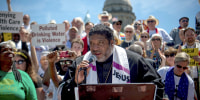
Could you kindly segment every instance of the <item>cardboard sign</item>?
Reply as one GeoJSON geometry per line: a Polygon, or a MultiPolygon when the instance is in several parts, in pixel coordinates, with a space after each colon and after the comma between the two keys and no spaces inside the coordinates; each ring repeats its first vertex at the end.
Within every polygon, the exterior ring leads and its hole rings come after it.
{"type": "Polygon", "coordinates": [[[21,12],[14,12],[0,11],[0,33],[19,33],[20,28],[22,25],[23,13],[21,12]]]}
{"type": "Polygon", "coordinates": [[[187,53],[190,57],[190,62],[189,66],[199,66],[199,62],[195,61],[193,58],[194,56],[198,56],[199,54],[198,48],[188,48],[186,49],[182,49],[182,51],[187,53]]]}
{"type": "Polygon", "coordinates": [[[65,30],[65,25],[63,24],[37,24],[39,25],[34,25],[30,26],[32,27],[32,33],[31,31],[32,37],[32,45],[36,46],[47,45],[52,46],[61,45],[65,45],[66,41],[65,30]]]}

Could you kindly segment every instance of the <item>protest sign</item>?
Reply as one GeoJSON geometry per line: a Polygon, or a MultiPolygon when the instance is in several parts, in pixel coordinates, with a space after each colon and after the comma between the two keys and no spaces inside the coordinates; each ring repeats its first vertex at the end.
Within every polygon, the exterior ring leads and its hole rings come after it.
{"type": "Polygon", "coordinates": [[[188,65],[193,66],[198,66],[199,64],[200,63],[196,61],[192,58],[195,56],[198,56],[199,54],[198,48],[185,48],[187,49],[182,49],[182,51],[187,53],[190,57],[190,64],[188,65]]]}
{"type": "Polygon", "coordinates": [[[32,37],[32,44],[35,46],[47,45],[52,46],[61,45],[65,45],[66,41],[65,32],[65,25],[63,24],[38,24],[30,26],[32,27],[32,33],[31,31],[32,37]]]}
{"type": "Polygon", "coordinates": [[[21,12],[12,12],[4,11],[0,11],[0,33],[19,33],[20,28],[22,25],[23,13],[21,12]]]}

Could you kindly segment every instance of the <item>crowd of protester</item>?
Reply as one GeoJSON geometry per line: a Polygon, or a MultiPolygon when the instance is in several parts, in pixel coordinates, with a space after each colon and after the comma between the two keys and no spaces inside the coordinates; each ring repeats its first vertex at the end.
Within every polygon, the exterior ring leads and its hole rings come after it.
{"type": "MultiPolygon", "coordinates": [[[[92,79],[98,78],[97,83],[108,83],[119,82],[110,75],[110,71],[114,62],[124,65],[125,68],[128,63],[130,68],[129,83],[142,82],[152,82],[157,85],[158,89],[156,95],[157,100],[162,99],[164,95],[168,96],[169,100],[196,100],[199,96],[198,66],[190,66],[190,56],[181,49],[196,48],[200,51],[200,47],[199,40],[196,39],[197,35],[195,29],[188,27],[189,23],[189,17],[181,17],[179,20],[179,24],[178,28],[173,28],[169,34],[164,29],[155,27],[159,24],[159,20],[155,17],[151,15],[144,21],[138,20],[129,25],[126,25],[122,30],[122,25],[123,21],[116,18],[112,18],[112,15],[106,11],[104,11],[98,15],[100,23],[96,24],[89,22],[84,23],[81,17],[75,17],[72,21],[64,20],[66,41],[65,45],[49,46],[44,45],[38,46],[33,46],[31,40],[31,25],[37,24],[37,22],[30,22],[31,16],[26,13],[23,17],[23,24],[20,28],[19,33],[12,33],[12,40],[4,41],[3,34],[5,33],[0,33],[0,99],[5,100],[15,99],[20,100],[24,99],[31,100],[49,100],[74,99],[74,88],[79,84],[96,83],[91,80],[92,79]],[[95,64],[96,70],[103,73],[97,73],[96,77],[90,73],[96,73],[88,68],[86,73],[91,79],[86,78],[81,76],[83,74],[84,77],[84,71],[80,71],[79,76],[77,73],[81,67],[89,67],[87,59],[91,54],[96,54],[97,60],[95,64]],[[60,56],[64,52],[68,52],[68,56],[64,57],[60,56]],[[98,57],[102,54],[106,57],[98,57]]],[[[199,55],[191,57],[196,61],[200,63],[200,56],[199,55]]],[[[9,4],[11,0],[7,0],[9,11],[13,11],[12,10],[9,4]]],[[[48,24],[56,24],[56,20],[51,20],[48,24]]]]}

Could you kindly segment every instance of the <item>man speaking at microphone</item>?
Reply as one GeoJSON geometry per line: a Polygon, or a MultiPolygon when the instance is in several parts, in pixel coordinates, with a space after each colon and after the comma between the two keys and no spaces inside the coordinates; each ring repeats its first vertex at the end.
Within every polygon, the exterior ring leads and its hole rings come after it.
{"type": "Polygon", "coordinates": [[[75,76],[70,82],[68,87],[67,92],[62,90],[61,94],[61,98],[64,99],[69,98],[74,100],[74,96],[70,96],[70,92],[72,94],[74,90],[73,89],[76,85],[77,84],[88,84],[109,83],[121,84],[132,83],[155,83],[159,89],[157,90],[156,99],[161,99],[163,94],[163,90],[159,88],[163,88],[163,84],[161,82],[161,78],[150,64],[146,63],[142,56],[139,55],[130,51],[124,49],[118,46],[114,45],[114,41],[113,30],[106,26],[101,24],[95,26],[90,30],[89,35],[90,51],[88,52],[83,56],[76,59],[73,65],[74,66],[74,70],[69,70],[71,73],[71,71],[75,71],[75,76]],[[89,60],[93,54],[94,55],[96,56],[96,61],[89,63],[88,59],[89,60]],[[85,69],[86,70],[81,70],[81,69],[85,69]],[[83,72],[86,71],[85,73],[83,72]]]}

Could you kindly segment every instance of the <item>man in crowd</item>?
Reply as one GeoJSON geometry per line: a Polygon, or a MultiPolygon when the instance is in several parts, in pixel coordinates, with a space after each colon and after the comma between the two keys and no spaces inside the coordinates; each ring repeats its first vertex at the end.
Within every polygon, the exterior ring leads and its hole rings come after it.
{"type": "MultiPolygon", "coordinates": [[[[130,51],[124,49],[118,46],[114,45],[114,38],[112,29],[104,25],[100,24],[95,26],[94,26],[89,33],[90,49],[91,52],[88,52],[83,56],[76,59],[73,65],[74,70],[68,70],[69,72],[71,71],[75,72],[75,78],[71,80],[67,88],[65,87],[62,88],[68,91],[62,91],[61,94],[62,99],[66,99],[67,98],[71,100],[75,99],[74,98],[74,88],[77,84],[81,84],[85,83],[88,84],[109,83],[122,84],[131,83],[135,83],[139,82],[141,83],[146,82],[150,82],[155,83],[158,87],[159,88],[163,88],[163,84],[161,82],[160,77],[156,71],[154,70],[152,66],[148,64],[144,61],[143,57],[130,51]],[[89,66],[89,63],[88,59],[92,56],[90,55],[96,55],[96,61],[92,62],[89,66]],[[87,68],[86,70],[87,74],[85,77],[84,73],[84,70],[80,70],[80,68],[87,68]],[[124,76],[126,77],[123,79],[119,77],[124,76]],[[122,70],[118,69],[119,65],[122,70]]],[[[162,96],[162,89],[158,89],[157,92],[157,98],[161,98],[162,96]]],[[[66,76],[70,76],[66,74],[66,76]]]]}
{"type": "Polygon", "coordinates": [[[152,15],[150,16],[149,17],[146,21],[145,19],[145,23],[148,27],[147,32],[148,32],[150,37],[154,34],[160,34],[160,35],[163,39],[164,42],[171,42],[173,40],[165,30],[161,28],[156,28],[156,27],[159,23],[158,19],[157,19],[153,16],[152,15]]]}
{"type": "Polygon", "coordinates": [[[23,26],[26,30],[30,31],[30,22],[29,24],[30,20],[30,16],[27,14],[26,13],[23,17],[23,21],[24,25],[23,26]]]}
{"type": "Polygon", "coordinates": [[[85,54],[90,50],[89,45],[89,34],[90,30],[94,27],[94,24],[91,22],[87,22],[85,25],[85,30],[86,36],[82,38],[83,42],[84,42],[84,46],[83,55],[85,54]]]}
{"type": "Polygon", "coordinates": [[[102,13],[98,15],[98,19],[100,20],[100,24],[104,24],[108,26],[112,29],[112,27],[113,29],[112,24],[108,23],[110,22],[108,21],[112,19],[112,15],[106,11],[103,11],[102,13]]]}
{"type": "Polygon", "coordinates": [[[70,49],[71,47],[71,43],[73,39],[77,38],[78,33],[78,29],[75,27],[71,27],[69,31],[69,39],[66,43],[66,47],[70,49]]]}
{"type": "MultiPolygon", "coordinates": [[[[183,49],[192,48],[198,48],[199,52],[200,50],[200,46],[199,42],[196,42],[195,31],[193,28],[187,28],[184,30],[185,42],[185,46],[184,44],[181,48],[183,49]]],[[[195,83],[197,84],[198,80],[198,68],[197,70],[198,65],[196,66],[191,66],[191,75],[195,83]]],[[[200,56],[198,55],[199,56],[195,56],[192,58],[196,61],[200,62],[200,56]]],[[[199,87],[198,89],[198,86],[194,88],[196,88],[196,91],[198,91],[199,87]]],[[[181,50],[180,49],[180,46],[178,51],[180,52],[181,50]]],[[[199,94],[197,94],[198,96],[199,98],[199,94]]]]}
{"type": "Polygon", "coordinates": [[[177,28],[174,28],[170,33],[171,38],[172,37],[174,44],[175,45],[180,44],[182,42],[179,36],[179,32],[180,30],[188,27],[189,22],[189,18],[187,17],[182,17],[179,19],[179,24],[181,25],[177,28]]]}

